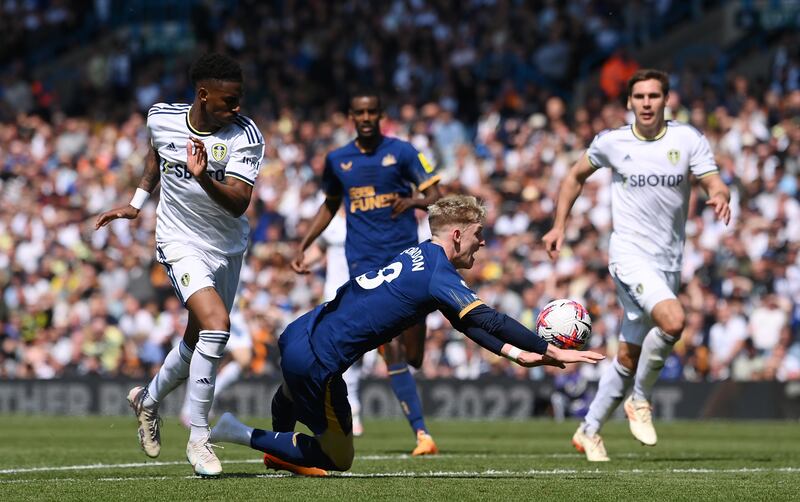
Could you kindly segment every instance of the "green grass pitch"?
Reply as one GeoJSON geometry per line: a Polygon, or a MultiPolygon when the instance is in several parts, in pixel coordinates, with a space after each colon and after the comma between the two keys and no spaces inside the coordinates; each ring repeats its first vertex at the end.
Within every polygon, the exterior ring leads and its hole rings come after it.
{"type": "MultiPolygon", "coordinates": [[[[161,457],[149,461],[137,447],[134,417],[50,417],[0,416],[0,500],[294,500],[615,500],[724,500],[731,502],[746,500],[798,500],[800,496],[800,424],[793,422],[762,422],[682,421],[658,424],[659,444],[653,448],[642,447],[629,435],[626,422],[611,422],[603,432],[612,462],[591,465],[569,445],[576,422],[556,423],[548,420],[473,422],[432,421],[429,425],[443,454],[434,457],[413,458],[408,455],[415,441],[403,421],[366,421],[366,435],[356,439],[356,459],[350,472],[323,479],[302,478],[263,469],[258,452],[230,444],[218,451],[225,471],[221,479],[194,478],[183,454],[188,434],[174,419],[168,418],[163,429],[161,457]]],[[[254,425],[268,426],[268,420],[251,420],[254,425]]]]}

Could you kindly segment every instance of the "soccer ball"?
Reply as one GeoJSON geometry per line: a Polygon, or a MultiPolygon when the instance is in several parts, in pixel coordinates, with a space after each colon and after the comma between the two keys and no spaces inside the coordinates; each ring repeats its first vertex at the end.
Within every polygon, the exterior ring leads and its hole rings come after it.
{"type": "Polygon", "coordinates": [[[579,350],[583,348],[591,335],[591,319],[587,310],[580,303],[566,299],[558,299],[547,304],[540,313],[537,319],[537,329],[538,335],[548,342],[562,349],[574,349],[579,350]]]}

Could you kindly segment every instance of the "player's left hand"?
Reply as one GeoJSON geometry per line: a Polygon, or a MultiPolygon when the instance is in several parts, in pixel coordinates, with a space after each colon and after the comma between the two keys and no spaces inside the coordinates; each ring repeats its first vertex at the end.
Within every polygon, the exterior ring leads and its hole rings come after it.
{"type": "Polygon", "coordinates": [[[187,154],[187,169],[193,176],[198,177],[205,174],[207,168],[208,158],[206,149],[204,143],[199,139],[191,136],[186,146],[187,154]]]}
{"type": "Polygon", "coordinates": [[[410,208],[414,207],[414,201],[410,198],[396,197],[392,204],[392,209],[391,218],[395,218],[410,208]]]}
{"type": "Polygon", "coordinates": [[[516,360],[518,364],[524,367],[553,366],[561,368],[566,368],[565,364],[549,356],[530,352],[523,351],[516,360]]]}
{"type": "Polygon", "coordinates": [[[606,358],[605,356],[599,353],[590,351],[584,351],[561,349],[549,343],[548,347],[547,354],[551,354],[552,358],[560,362],[568,364],[580,362],[594,364],[606,358]]]}
{"type": "Polygon", "coordinates": [[[707,199],[706,205],[714,207],[715,214],[717,219],[723,222],[727,225],[730,221],[731,213],[729,202],[725,196],[721,194],[717,194],[707,199]]]}

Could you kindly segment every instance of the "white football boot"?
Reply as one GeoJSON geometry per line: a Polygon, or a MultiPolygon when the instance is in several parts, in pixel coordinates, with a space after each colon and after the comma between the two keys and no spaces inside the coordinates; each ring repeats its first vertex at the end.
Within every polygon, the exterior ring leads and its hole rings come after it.
{"type": "Polygon", "coordinates": [[[222,472],[222,468],[221,463],[212,448],[219,447],[209,442],[210,435],[207,435],[200,440],[188,442],[186,452],[187,459],[192,466],[195,474],[204,477],[218,477],[222,472]]]}
{"type": "Polygon", "coordinates": [[[645,400],[635,400],[631,395],[624,403],[624,409],[629,421],[630,430],[634,437],[646,446],[655,446],[657,442],[657,435],[653,425],[652,416],[652,408],[649,402],[645,400]]]}
{"type": "Polygon", "coordinates": [[[131,389],[126,397],[138,421],[138,437],[140,446],[147,456],[153,458],[158,457],[161,448],[160,439],[161,418],[158,413],[157,409],[148,409],[143,406],[143,402],[148,390],[144,387],[138,386],[131,389]]]}
{"type": "Polygon", "coordinates": [[[611,460],[607,455],[603,440],[600,434],[589,435],[584,432],[582,423],[572,437],[572,445],[580,452],[585,453],[587,460],[591,462],[603,462],[611,460]]]}

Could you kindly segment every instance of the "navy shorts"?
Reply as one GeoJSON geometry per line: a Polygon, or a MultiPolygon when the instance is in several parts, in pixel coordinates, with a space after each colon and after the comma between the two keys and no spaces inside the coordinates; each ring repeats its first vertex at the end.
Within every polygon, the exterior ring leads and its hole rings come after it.
{"type": "Polygon", "coordinates": [[[352,419],[350,406],[347,396],[347,389],[341,374],[332,374],[321,365],[311,349],[308,331],[309,320],[313,311],[302,316],[288,326],[279,339],[282,374],[294,405],[295,418],[308,427],[314,434],[319,435],[329,430],[347,435],[352,432],[352,419]]]}

